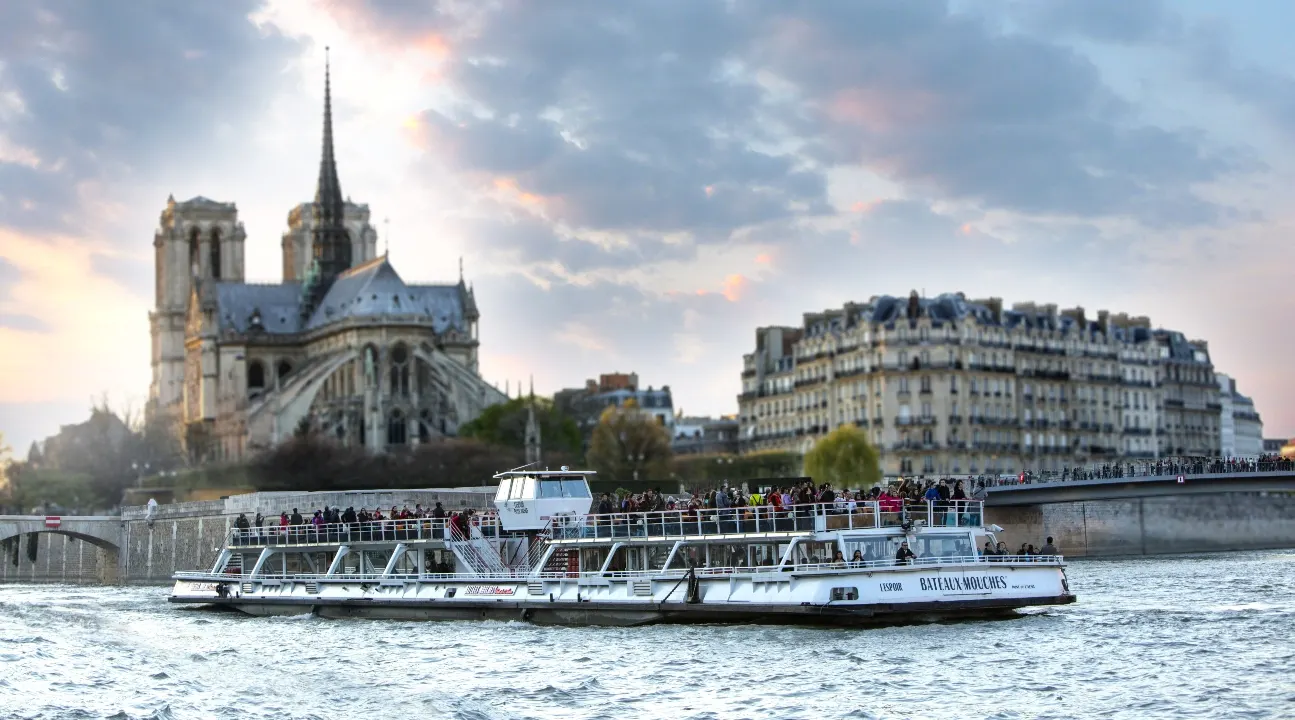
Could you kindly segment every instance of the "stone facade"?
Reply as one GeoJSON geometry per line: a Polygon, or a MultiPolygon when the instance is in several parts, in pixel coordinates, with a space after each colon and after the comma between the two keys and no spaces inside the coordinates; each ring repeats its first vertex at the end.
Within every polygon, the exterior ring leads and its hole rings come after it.
{"type": "Polygon", "coordinates": [[[155,310],[150,313],[153,375],[147,412],[174,428],[193,461],[236,461],[259,449],[272,447],[305,424],[346,444],[379,451],[455,434],[459,426],[506,397],[480,377],[478,370],[478,312],[473,292],[461,275],[457,283],[438,285],[406,284],[385,256],[379,256],[367,205],[343,202],[333,158],[331,119],[326,93],[324,150],[316,201],[292,209],[282,241],[284,282],[267,286],[244,282],[245,233],[235,205],[199,197],[181,203],[170,197],[154,238],[156,269],[155,310]]]}
{"type": "Polygon", "coordinates": [[[598,380],[588,379],[584,388],[562,389],[554,395],[554,403],[558,410],[575,420],[582,433],[587,450],[590,437],[604,410],[610,406],[622,406],[632,400],[640,412],[651,415],[673,438],[676,419],[670,386],[640,388],[637,373],[617,373],[600,375],[598,380]]]}
{"type": "Polygon", "coordinates": [[[736,454],[739,448],[739,422],[735,416],[725,416],[720,418],[704,417],[684,417],[676,419],[671,444],[672,451],[677,455],[702,454],[736,454]]]}
{"type": "Polygon", "coordinates": [[[875,297],[868,302],[805,315],[802,326],[758,328],[755,351],[745,355],[739,404],[742,451],[777,449],[805,452],[831,429],[850,423],[864,429],[881,452],[887,474],[1015,473],[1024,470],[1050,470],[1136,458],[1191,455],[1216,457],[1220,450],[1218,390],[1206,343],[1169,330],[1152,329],[1149,319],[1101,311],[1091,320],[1082,308],[1058,311],[1056,305],[1017,304],[1006,310],[1000,298],[969,302],[962,293],[923,298],[914,293],[909,298],[875,297]]]}
{"type": "Polygon", "coordinates": [[[1220,416],[1221,454],[1225,457],[1233,457],[1247,459],[1256,459],[1265,453],[1262,422],[1252,399],[1238,392],[1236,380],[1225,374],[1217,373],[1216,378],[1219,387],[1220,407],[1220,416]]]}

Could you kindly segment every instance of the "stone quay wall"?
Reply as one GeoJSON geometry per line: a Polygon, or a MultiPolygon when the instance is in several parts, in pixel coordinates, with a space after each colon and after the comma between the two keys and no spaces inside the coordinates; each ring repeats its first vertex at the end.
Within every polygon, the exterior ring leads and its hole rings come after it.
{"type": "Polygon", "coordinates": [[[1032,506],[986,508],[986,522],[1004,528],[997,536],[1014,552],[1025,542],[1041,547],[1050,535],[1061,553],[1070,557],[1104,557],[1295,548],[1295,493],[1222,493],[1214,495],[1161,496],[1136,499],[1062,503],[1032,506]]]}
{"type": "Polygon", "coordinates": [[[258,512],[265,516],[267,525],[278,525],[280,513],[297,509],[306,519],[325,507],[383,509],[386,514],[392,506],[413,508],[419,504],[430,509],[439,501],[447,512],[471,508],[479,510],[489,507],[495,493],[495,487],[420,490],[386,490],[343,492],[263,492],[231,496],[221,500],[158,505],[149,519],[147,505],[123,508],[122,549],[119,563],[121,582],[132,584],[167,584],[175,571],[208,571],[216,560],[240,512],[252,523],[258,512]]]}

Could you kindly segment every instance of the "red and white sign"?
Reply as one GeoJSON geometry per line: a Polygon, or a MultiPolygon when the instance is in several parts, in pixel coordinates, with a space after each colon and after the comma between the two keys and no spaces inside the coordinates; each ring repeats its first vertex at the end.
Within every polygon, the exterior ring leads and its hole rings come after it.
{"type": "Polygon", "coordinates": [[[1184,484],[1185,482],[1185,477],[1182,475],[1178,475],[1177,478],[1177,483],[1180,484],[1184,484]]]}
{"type": "Polygon", "coordinates": [[[516,594],[516,588],[512,587],[486,586],[468,586],[465,590],[464,595],[475,596],[511,596],[516,594]]]}
{"type": "Polygon", "coordinates": [[[55,516],[45,516],[45,527],[48,529],[58,529],[61,525],[61,517],[55,516]]]}

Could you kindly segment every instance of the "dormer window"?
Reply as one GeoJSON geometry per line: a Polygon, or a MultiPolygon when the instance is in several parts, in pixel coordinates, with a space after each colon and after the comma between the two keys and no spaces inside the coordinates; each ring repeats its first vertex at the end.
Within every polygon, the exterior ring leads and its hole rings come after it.
{"type": "Polygon", "coordinates": [[[262,317],[259,309],[254,309],[248,319],[249,330],[264,330],[262,317]]]}

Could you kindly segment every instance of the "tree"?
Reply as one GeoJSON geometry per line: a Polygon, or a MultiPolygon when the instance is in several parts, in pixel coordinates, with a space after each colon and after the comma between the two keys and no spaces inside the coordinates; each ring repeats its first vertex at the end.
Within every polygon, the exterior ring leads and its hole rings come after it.
{"type": "Polygon", "coordinates": [[[530,405],[534,403],[536,421],[539,427],[541,444],[544,449],[577,456],[581,449],[582,440],[579,428],[575,421],[561,412],[552,401],[546,398],[516,398],[486,408],[477,418],[461,426],[458,431],[459,437],[476,439],[489,444],[515,448],[524,448],[526,424],[530,405]]]}
{"type": "Polygon", "coordinates": [[[9,494],[10,480],[8,474],[9,468],[12,463],[11,456],[11,449],[6,443],[4,439],[3,432],[0,432],[0,500],[9,494]]]}
{"type": "Polygon", "coordinates": [[[805,473],[819,483],[829,483],[835,488],[869,488],[878,484],[882,478],[878,454],[863,431],[851,425],[843,425],[819,440],[805,457],[804,462],[805,473]]]}
{"type": "Polygon", "coordinates": [[[668,476],[672,454],[668,432],[653,415],[641,412],[631,400],[621,407],[610,406],[604,410],[592,434],[587,462],[600,474],[599,481],[660,481],[668,476]]]}

